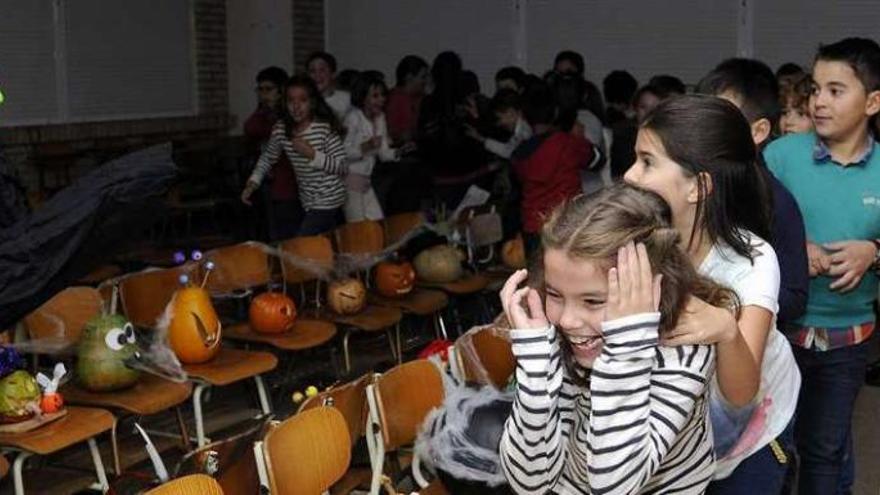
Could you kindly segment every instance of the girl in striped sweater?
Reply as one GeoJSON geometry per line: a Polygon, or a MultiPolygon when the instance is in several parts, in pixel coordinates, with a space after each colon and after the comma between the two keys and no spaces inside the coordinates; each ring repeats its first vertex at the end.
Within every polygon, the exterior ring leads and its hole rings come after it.
{"type": "Polygon", "coordinates": [[[341,127],[333,112],[323,99],[311,79],[304,76],[295,76],[286,84],[286,111],[282,119],[274,126],[265,150],[261,155],[241,195],[242,201],[250,205],[250,197],[275,162],[284,152],[293,168],[297,179],[299,196],[305,213],[297,235],[314,235],[333,229],[346,198],[346,191],[343,179],[347,171],[345,151],[341,139],[341,127]]]}
{"type": "Polygon", "coordinates": [[[714,347],[703,345],[669,348],[658,345],[659,337],[677,325],[679,314],[710,304],[736,309],[736,295],[698,275],[684,254],[676,247],[680,236],[670,223],[669,206],[656,194],[618,183],[589,196],[581,196],[555,209],[542,230],[543,265],[538,288],[518,286],[529,278],[524,269],[511,276],[500,293],[505,312],[513,328],[511,338],[517,362],[515,403],[500,444],[501,461],[510,485],[519,494],[553,493],[570,494],[703,493],[713,475],[714,461],[711,426],[707,416],[707,390],[714,373],[714,347]]]}

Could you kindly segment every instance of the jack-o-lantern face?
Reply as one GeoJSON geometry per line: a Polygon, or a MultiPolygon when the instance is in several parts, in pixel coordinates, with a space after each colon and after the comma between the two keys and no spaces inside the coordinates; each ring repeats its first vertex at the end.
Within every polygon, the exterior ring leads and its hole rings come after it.
{"type": "Polygon", "coordinates": [[[394,263],[390,262],[382,262],[376,265],[375,271],[376,289],[382,295],[388,297],[400,297],[412,291],[416,275],[413,266],[407,262],[394,263]]]}
{"type": "Polygon", "coordinates": [[[523,240],[520,234],[518,236],[505,242],[502,246],[501,253],[502,262],[509,268],[514,269],[521,269],[526,267],[526,259],[523,240]]]}
{"type": "Polygon", "coordinates": [[[252,301],[249,308],[249,318],[250,324],[254,331],[260,333],[275,334],[289,331],[293,328],[297,313],[294,301],[289,297],[281,293],[269,292],[256,296],[252,301]]]}
{"type": "Polygon", "coordinates": [[[211,302],[209,293],[205,290],[197,287],[187,287],[178,290],[170,303],[171,319],[168,329],[168,337],[170,346],[181,362],[187,364],[200,364],[212,359],[220,349],[221,333],[221,324],[211,302]]]}
{"type": "Polygon", "coordinates": [[[366,300],[366,290],[362,282],[355,278],[349,278],[331,282],[328,286],[327,293],[328,304],[333,311],[339,314],[346,315],[354,314],[359,312],[364,308],[366,300]]]}

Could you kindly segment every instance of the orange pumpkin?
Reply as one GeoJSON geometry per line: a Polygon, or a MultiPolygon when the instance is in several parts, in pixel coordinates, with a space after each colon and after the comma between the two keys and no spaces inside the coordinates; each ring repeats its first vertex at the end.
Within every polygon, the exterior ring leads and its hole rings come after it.
{"type": "Polygon", "coordinates": [[[366,300],[366,290],[364,284],[359,280],[355,278],[347,278],[330,282],[327,291],[327,298],[330,308],[338,314],[347,315],[358,313],[364,308],[366,300]]]}
{"type": "Polygon", "coordinates": [[[286,332],[292,329],[297,315],[295,303],[291,298],[282,293],[266,292],[255,297],[252,301],[249,308],[249,319],[251,327],[258,333],[275,334],[286,332]]]}
{"type": "Polygon", "coordinates": [[[521,269],[526,267],[526,258],[524,248],[524,243],[521,235],[517,235],[516,237],[507,241],[502,245],[501,254],[502,261],[506,267],[514,269],[521,269]]]}
{"type": "Polygon", "coordinates": [[[412,291],[415,279],[415,272],[413,266],[408,262],[398,262],[400,263],[388,262],[382,262],[376,265],[375,271],[376,289],[381,295],[392,298],[400,297],[412,291]]]}
{"type": "Polygon", "coordinates": [[[221,324],[211,302],[209,293],[204,289],[197,287],[186,287],[178,290],[170,302],[171,320],[168,327],[168,337],[170,346],[180,361],[185,364],[198,364],[206,362],[213,358],[220,350],[221,332],[221,324]]]}

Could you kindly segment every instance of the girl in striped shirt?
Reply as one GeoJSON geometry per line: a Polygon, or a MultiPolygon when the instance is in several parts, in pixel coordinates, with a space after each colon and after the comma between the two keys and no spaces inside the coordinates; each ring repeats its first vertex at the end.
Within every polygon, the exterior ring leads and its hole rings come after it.
{"type": "Polygon", "coordinates": [[[540,288],[517,287],[528,278],[524,269],[511,276],[500,293],[504,309],[512,328],[511,338],[517,362],[515,403],[500,444],[502,464],[511,487],[518,494],[554,493],[569,494],[703,493],[714,472],[712,433],[707,414],[707,390],[714,371],[714,347],[702,345],[669,348],[658,345],[659,337],[675,327],[682,312],[710,304],[735,308],[736,295],[698,275],[684,254],[676,247],[680,235],[671,225],[669,208],[657,194],[618,184],[588,196],[580,196],[556,209],[542,229],[543,264],[540,288]]]}
{"type": "Polygon", "coordinates": [[[286,111],[282,119],[274,126],[266,148],[260,157],[241,195],[242,201],[250,205],[250,197],[271,167],[283,153],[288,157],[297,178],[299,195],[305,214],[297,235],[314,235],[333,229],[346,198],[346,191],[343,181],[347,171],[345,152],[340,136],[342,132],[339,122],[318,91],[312,80],[304,76],[294,76],[286,85],[286,111]]]}

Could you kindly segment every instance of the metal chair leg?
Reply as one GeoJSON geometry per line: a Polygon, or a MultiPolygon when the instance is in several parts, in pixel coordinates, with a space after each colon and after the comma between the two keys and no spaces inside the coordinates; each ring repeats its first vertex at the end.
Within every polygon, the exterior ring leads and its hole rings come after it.
{"type": "Polygon", "coordinates": [[[15,495],[24,495],[23,479],[22,474],[23,465],[26,459],[32,456],[33,454],[29,452],[20,452],[16,457],[13,463],[13,479],[15,495]]]}
{"type": "Polygon", "coordinates": [[[101,456],[96,442],[94,438],[90,438],[88,441],[88,445],[90,450],[93,462],[95,466],[98,482],[103,492],[109,491],[109,485],[101,456]]]}
{"type": "Polygon", "coordinates": [[[190,445],[190,440],[185,422],[182,411],[180,406],[175,406],[175,413],[181,435],[181,441],[184,452],[189,451],[190,445]]]}
{"type": "Polygon", "coordinates": [[[346,329],[345,334],[343,338],[343,347],[345,366],[346,373],[348,376],[351,372],[351,365],[349,349],[349,340],[351,333],[350,329],[346,329]]]}
{"type": "Polygon", "coordinates": [[[254,378],[257,388],[260,405],[262,412],[266,415],[271,414],[271,406],[264,382],[261,376],[257,374],[254,378]]]}
{"type": "Polygon", "coordinates": [[[202,383],[197,383],[193,393],[193,399],[194,417],[196,429],[197,445],[200,448],[207,444],[207,440],[205,436],[204,425],[201,397],[203,393],[209,386],[202,383]]]}
{"type": "Polygon", "coordinates": [[[113,426],[111,430],[111,444],[113,459],[113,463],[114,471],[117,476],[121,475],[121,466],[119,454],[117,432],[118,420],[114,420],[113,426]]]}

